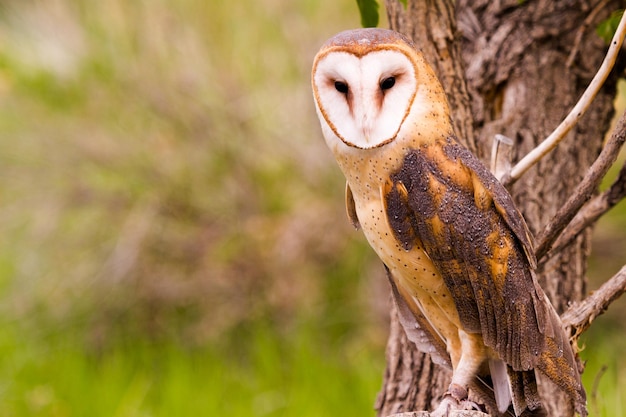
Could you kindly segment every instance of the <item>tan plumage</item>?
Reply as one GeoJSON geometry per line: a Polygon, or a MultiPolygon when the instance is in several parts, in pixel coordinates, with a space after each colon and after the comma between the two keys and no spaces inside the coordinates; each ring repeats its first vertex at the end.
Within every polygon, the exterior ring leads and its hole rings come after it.
{"type": "Polygon", "coordinates": [[[468,397],[481,404],[492,414],[505,413],[511,403],[516,415],[542,413],[534,371],[542,372],[568,394],[580,415],[586,415],[585,394],[572,350],[556,313],[534,278],[535,261],[531,237],[524,221],[506,190],[473,155],[456,141],[449,117],[449,109],[442,87],[430,67],[408,39],[394,32],[380,29],[362,29],[339,33],[323,46],[314,61],[312,75],[313,93],[324,136],[347,180],[346,201],[349,216],[354,226],[362,228],[367,240],[386,266],[401,321],[409,337],[421,349],[431,354],[435,362],[453,369],[452,383],[435,415],[445,415],[449,407],[465,407],[468,397]]]}

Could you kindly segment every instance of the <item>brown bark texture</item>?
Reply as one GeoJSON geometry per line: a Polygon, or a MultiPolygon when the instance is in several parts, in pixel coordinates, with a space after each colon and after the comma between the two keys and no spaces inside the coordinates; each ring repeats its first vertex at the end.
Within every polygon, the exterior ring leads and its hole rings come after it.
{"type": "MultiPolygon", "coordinates": [[[[607,47],[594,31],[595,26],[621,5],[621,1],[550,0],[520,1],[461,0],[456,3],[449,0],[408,0],[406,7],[397,0],[385,0],[390,28],[405,34],[412,38],[435,69],[448,95],[454,125],[460,140],[487,164],[494,134],[502,134],[513,140],[512,163],[516,162],[546,137],[561,121],[576,102],[601,64],[607,47]]],[[[537,235],[571,194],[599,153],[612,116],[617,77],[615,69],[588,112],[561,145],[515,183],[510,190],[532,233],[537,235]]],[[[450,372],[433,364],[428,356],[420,352],[407,340],[393,311],[387,351],[387,367],[376,405],[379,416],[433,409],[450,382],[450,372]]],[[[568,304],[584,297],[587,259],[590,251],[590,230],[586,229],[557,255],[542,264],[537,273],[539,282],[559,313],[566,311],[568,304]]],[[[575,412],[560,391],[546,382],[540,380],[544,403],[550,416],[572,417],[575,412]]]]}

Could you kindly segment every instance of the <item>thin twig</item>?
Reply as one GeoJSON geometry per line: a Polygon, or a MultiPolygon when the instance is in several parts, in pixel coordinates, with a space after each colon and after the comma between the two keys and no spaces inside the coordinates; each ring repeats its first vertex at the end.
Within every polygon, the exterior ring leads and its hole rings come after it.
{"type": "Polygon", "coordinates": [[[544,229],[537,239],[538,244],[535,252],[537,259],[541,259],[550,249],[552,245],[563,230],[572,220],[585,202],[589,200],[601,181],[617,158],[620,150],[626,139],[626,112],[624,112],[620,118],[609,140],[604,147],[596,160],[589,169],[587,173],[572,195],[553,217],[544,229]]]}
{"type": "Polygon", "coordinates": [[[574,45],[566,62],[566,67],[570,68],[573,64],[575,58],[579,50],[580,46],[583,36],[587,29],[591,24],[594,20],[598,13],[605,7],[609,0],[603,0],[598,3],[584,21],[577,31],[576,37],[575,38],[574,45]]]}
{"type": "Polygon", "coordinates": [[[565,328],[570,328],[572,336],[575,340],[585,331],[588,329],[595,318],[604,313],[610,304],[621,296],[626,290],[626,265],[624,265],[617,274],[616,274],[606,282],[598,289],[581,302],[573,305],[560,317],[565,328]]]}
{"type": "Polygon", "coordinates": [[[511,184],[521,177],[525,172],[558,145],[558,144],[577,123],[582,117],[591,104],[612,69],[626,34],[626,12],[621,19],[618,27],[612,39],[606,55],[600,68],[579,100],[574,107],[557,128],[542,142],[534,149],[530,152],[512,168],[510,175],[507,179],[507,186],[511,184]]]}
{"type": "Polygon", "coordinates": [[[565,247],[585,229],[597,221],[603,215],[626,197],[626,161],[620,171],[617,178],[609,188],[601,194],[594,197],[584,205],[554,243],[547,255],[540,261],[544,263],[565,247]]]}

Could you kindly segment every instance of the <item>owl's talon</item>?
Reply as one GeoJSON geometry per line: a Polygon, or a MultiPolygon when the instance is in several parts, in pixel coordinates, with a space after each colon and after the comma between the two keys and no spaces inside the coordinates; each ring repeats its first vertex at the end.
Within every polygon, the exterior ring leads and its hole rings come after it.
{"type": "Polygon", "coordinates": [[[468,390],[460,385],[453,383],[451,383],[447,391],[444,395],[445,396],[450,396],[459,402],[463,401],[463,400],[467,399],[468,395],[468,390]]]}
{"type": "Polygon", "coordinates": [[[446,392],[443,398],[437,408],[431,412],[431,417],[448,417],[450,411],[453,410],[461,409],[460,405],[460,401],[456,400],[449,392],[446,392]]]}
{"type": "MultiPolygon", "coordinates": [[[[463,410],[467,411],[471,410],[478,411],[484,411],[481,407],[473,401],[470,401],[467,397],[460,399],[455,398],[457,393],[453,393],[448,390],[444,395],[438,407],[430,413],[431,417],[448,417],[451,411],[458,410],[463,410]]],[[[463,389],[466,393],[467,393],[467,390],[463,389]]]]}

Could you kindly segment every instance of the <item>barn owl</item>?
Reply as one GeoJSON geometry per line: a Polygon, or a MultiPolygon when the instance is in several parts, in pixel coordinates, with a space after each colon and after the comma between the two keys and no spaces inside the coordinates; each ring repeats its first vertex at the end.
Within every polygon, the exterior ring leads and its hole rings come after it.
{"type": "Polygon", "coordinates": [[[385,265],[401,322],[409,339],[421,350],[430,354],[434,362],[453,370],[451,382],[440,403],[432,413],[436,416],[447,415],[450,409],[478,407],[492,414],[540,415],[544,413],[538,392],[535,372],[543,373],[567,394],[579,414],[586,416],[586,396],[573,352],[558,316],[534,276],[536,261],[528,228],[507,191],[473,154],[459,144],[453,131],[447,99],[440,83],[429,65],[410,40],[391,30],[359,29],[339,33],[326,42],[315,57],[312,70],[313,95],[324,138],[347,180],[346,201],[349,218],[356,228],[361,228],[370,245],[385,265]]]}

